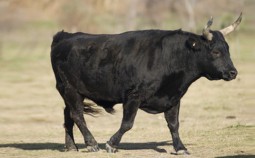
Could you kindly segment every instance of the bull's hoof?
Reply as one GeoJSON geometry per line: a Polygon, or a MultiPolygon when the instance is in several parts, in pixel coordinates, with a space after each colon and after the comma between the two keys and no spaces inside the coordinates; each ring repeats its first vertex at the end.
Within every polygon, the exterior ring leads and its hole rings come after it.
{"type": "Polygon", "coordinates": [[[171,154],[176,155],[190,155],[190,153],[186,150],[179,150],[176,152],[171,152],[171,154]]]}
{"type": "Polygon", "coordinates": [[[78,151],[78,148],[77,147],[73,145],[74,146],[65,147],[65,151],[67,152],[68,151],[78,151]]]}
{"type": "Polygon", "coordinates": [[[117,152],[117,148],[112,147],[107,141],[106,146],[106,151],[109,153],[116,153],[117,152]]]}
{"type": "Polygon", "coordinates": [[[77,149],[69,148],[67,149],[66,147],[65,151],[68,152],[74,151],[77,152],[79,150],[77,149]]]}
{"type": "Polygon", "coordinates": [[[88,146],[86,147],[89,152],[97,152],[101,149],[97,146],[99,145],[96,145],[92,146],[88,146]]]}

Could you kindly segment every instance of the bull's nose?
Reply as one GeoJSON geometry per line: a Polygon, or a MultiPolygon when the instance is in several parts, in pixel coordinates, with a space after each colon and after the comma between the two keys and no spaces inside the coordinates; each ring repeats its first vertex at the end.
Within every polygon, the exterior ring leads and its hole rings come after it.
{"type": "Polygon", "coordinates": [[[233,70],[229,71],[229,74],[230,78],[234,79],[234,77],[235,79],[237,75],[237,71],[236,70],[233,70]]]}

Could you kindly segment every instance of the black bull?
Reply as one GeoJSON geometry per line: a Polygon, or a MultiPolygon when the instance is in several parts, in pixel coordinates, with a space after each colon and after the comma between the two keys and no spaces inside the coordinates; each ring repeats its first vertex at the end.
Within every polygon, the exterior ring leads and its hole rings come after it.
{"type": "Polygon", "coordinates": [[[179,123],[178,118],[181,99],[193,82],[201,77],[205,77],[211,80],[231,80],[235,78],[237,73],[230,58],[229,49],[228,45],[224,38],[225,35],[234,30],[241,20],[241,15],[237,21],[225,29],[218,31],[211,31],[210,26],[212,23],[212,18],[203,31],[203,35],[198,35],[180,30],[171,31],[155,30],[134,31],[113,35],[96,35],[81,33],[75,33],[59,32],[54,36],[51,48],[51,57],[52,65],[56,79],[56,86],[64,101],[66,106],[64,111],[65,127],[65,141],[67,150],[78,150],[75,144],[73,134],[73,127],[75,123],[83,134],[86,146],[91,151],[99,151],[98,145],[88,128],[84,119],[83,112],[88,113],[93,113],[97,111],[83,102],[85,98],[92,100],[98,105],[103,107],[108,112],[112,113],[114,104],[123,103],[123,117],[120,129],[114,134],[106,144],[106,150],[109,152],[115,152],[124,133],[132,128],[138,108],[153,114],[164,112],[166,120],[172,136],[173,146],[177,154],[181,153],[188,154],[188,152],[181,140],[178,133],[179,123]]]}

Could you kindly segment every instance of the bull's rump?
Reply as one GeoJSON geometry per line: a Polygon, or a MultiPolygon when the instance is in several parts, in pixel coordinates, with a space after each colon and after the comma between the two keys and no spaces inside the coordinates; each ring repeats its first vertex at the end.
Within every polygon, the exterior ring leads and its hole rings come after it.
{"type": "Polygon", "coordinates": [[[109,60],[106,59],[109,53],[102,48],[103,41],[99,42],[95,42],[95,39],[91,39],[85,36],[73,39],[71,38],[60,43],[53,48],[51,57],[52,59],[52,64],[55,74],[56,78],[61,79],[56,82],[61,82],[65,84],[70,84],[74,88],[81,94],[91,99],[98,100],[102,99],[111,101],[115,100],[119,100],[120,96],[118,96],[119,92],[117,90],[117,83],[114,78],[113,66],[115,59],[109,60]]]}

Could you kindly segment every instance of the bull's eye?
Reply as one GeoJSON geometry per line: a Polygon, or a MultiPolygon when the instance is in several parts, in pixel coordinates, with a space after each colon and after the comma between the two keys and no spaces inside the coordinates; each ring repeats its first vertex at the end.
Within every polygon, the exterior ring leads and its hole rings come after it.
{"type": "Polygon", "coordinates": [[[221,52],[217,51],[212,51],[212,54],[217,57],[219,57],[221,54],[221,52]]]}

